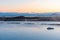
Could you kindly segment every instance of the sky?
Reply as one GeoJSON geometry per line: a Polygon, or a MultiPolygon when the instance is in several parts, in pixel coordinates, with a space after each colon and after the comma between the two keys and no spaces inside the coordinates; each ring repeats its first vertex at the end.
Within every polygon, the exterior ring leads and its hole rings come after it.
{"type": "Polygon", "coordinates": [[[60,0],[0,0],[0,12],[60,12],[60,0]]]}

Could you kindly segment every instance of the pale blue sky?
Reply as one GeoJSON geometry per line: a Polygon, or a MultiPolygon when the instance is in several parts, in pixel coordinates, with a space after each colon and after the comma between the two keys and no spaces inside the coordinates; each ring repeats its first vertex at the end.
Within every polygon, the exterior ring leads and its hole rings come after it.
{"type": "Polygon", "coordinates": [[[21,5],[19,6],[23,5],[33,2],[33,0],[0,0],[0,6],[18,6],[21,5]]]}
{"type": "Polygon", "coordinates": [[[17,9],[15,10],[22,8],[22,11],[26,11],[29,12],[30,11],[31,13],[31,10],[35,12],[35,11],[38,12],[42,12],[40,11],[44,12],[47,11],[45,12],[54,11],[60,11],[60,0],[0,0],[0,11],[6,11],[4,10],[9,11],[11,11],[11,9],[15,9],[13,10],[17,9]],[[5,7],[6,7],[6,8],[5,9],[5,7]],[[8,7],[8,8],[7,9],[7,7],[8,7]],[[9,10],[9,8],[10,8],[10,9],[9,10]]]}

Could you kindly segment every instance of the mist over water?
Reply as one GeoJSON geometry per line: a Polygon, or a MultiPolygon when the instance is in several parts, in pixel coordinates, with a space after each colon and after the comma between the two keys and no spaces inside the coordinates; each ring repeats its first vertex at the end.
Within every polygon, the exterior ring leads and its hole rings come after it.
{"type": "Polygon", "coordinates": [[[25,21],[1,21],[0,24],[0,40],[60,40],[60,25],[47,25],[50,24],[60,24],[60,22],[42,22],[36,21],[38,22],[28,21],[29,22],[25,21]],[[51,30],[47,29],[49,27],[54,29],[49,29],[51,30]]]}

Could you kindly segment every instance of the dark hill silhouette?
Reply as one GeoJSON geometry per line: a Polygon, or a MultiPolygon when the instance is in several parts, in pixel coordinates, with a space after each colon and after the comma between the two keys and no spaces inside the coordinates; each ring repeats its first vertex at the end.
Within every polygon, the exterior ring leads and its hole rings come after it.
{"type": "Polygon", "coordinates": [[[26,17],[22,16],[18,16],[16,17],[0,17],[0,21],[60,21],[60,17],[26,17]]]}
{"type": "Polygon", "coordinates": [[[0,13],[0,21],[60,21],[60,13],[49,13],[37,14],[38,13],[33,14],[23,13],[0,13]]]}

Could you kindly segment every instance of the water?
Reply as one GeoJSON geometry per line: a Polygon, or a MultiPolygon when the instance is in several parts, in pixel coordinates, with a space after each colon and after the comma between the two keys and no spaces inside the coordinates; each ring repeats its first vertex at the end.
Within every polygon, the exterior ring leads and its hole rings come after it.
{"type": "Polygon", "coordinates": [[[0,24],[0,40],[60,40],[60,25],[47,25],[50,24],[60,24],[60,22],[36,22],[30,21],[31,22],[23,21],[19,22],[21,21],[9,21],[11,22],[7,21],[1,21],[0,24]],[[55,28],[53,29],[49,29],[51,30],[46,29],[49,27],[51,28],[55,28]]]}

